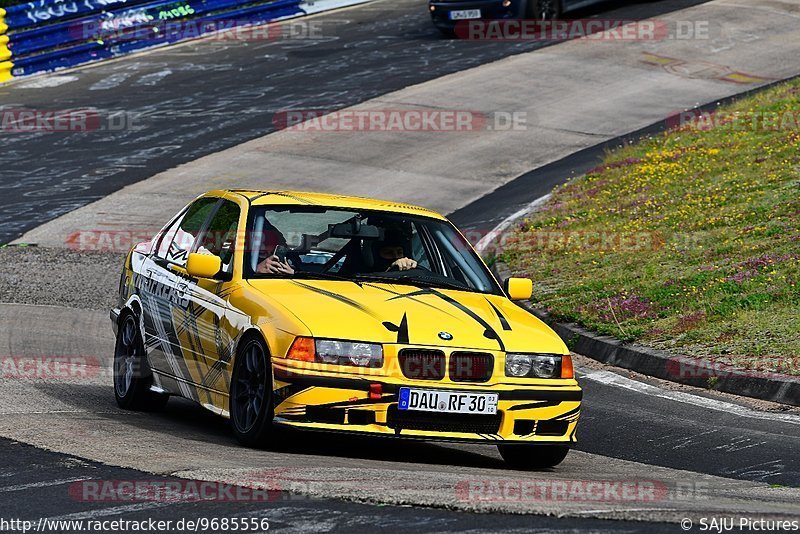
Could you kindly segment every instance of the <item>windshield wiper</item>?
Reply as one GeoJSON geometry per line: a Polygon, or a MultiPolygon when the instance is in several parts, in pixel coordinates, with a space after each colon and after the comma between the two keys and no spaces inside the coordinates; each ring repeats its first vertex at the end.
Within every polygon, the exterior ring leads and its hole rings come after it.
{"type": "Polygon", "coordinates": [[[421,279],[412,275],[398,276],[363,275],[355,275],[362,280],[379,281],[389,283],[407,283],[411,285],[417,285],[425,287],[435,287],[446,288],[464,291],[472,291],[470,288],[455,282],[446,281],[437,279],[433,280],[421,279]]]}

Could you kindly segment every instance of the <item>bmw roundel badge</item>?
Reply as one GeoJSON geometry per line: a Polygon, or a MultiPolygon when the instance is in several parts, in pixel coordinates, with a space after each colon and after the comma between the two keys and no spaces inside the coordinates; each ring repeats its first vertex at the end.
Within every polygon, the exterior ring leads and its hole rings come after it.
{"type": "Polygon", "coordinates": [[[448,332],[442,331],[438,333],[438,337],[442,339],[443,340],[451,340],[453,339],[453,335],[448,332]]]}

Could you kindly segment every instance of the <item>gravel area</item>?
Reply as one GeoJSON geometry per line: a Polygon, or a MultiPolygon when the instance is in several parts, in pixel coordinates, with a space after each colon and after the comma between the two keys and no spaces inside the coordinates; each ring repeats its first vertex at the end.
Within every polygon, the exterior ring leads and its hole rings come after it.
{"type": "Polygon", "coordinates": [[[113,253],[79,252],[66,249],[35,247],[6,247],[0,249],[0,303],[51,305],[85,309],[108,310],[115,304],[121,271],[125,255],[113,253]]]}

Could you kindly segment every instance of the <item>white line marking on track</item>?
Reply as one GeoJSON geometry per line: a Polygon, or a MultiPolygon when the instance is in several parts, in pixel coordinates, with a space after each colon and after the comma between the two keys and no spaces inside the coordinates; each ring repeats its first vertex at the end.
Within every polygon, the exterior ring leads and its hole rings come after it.
{"type": "Polygon", "coordinates": [[[17,87],[24,89],[35,89],[56,87],[68,83],[78,80],[78,76],[68,76],[60,75],[58,76],[34,78],[29,81],[19,84],[17,87]]]}
{"type": "Polygon", "coordinates": [[[165,78],[173,73],[171,69],[163,69],[163,70],[146,74],[144,75],[131,85],[135,86],[153,86],[157,85],[165,78]]]}
{"type": "Polygon", "coordinates": [[[735,404],[678,391],[670,391],[648,384],[624,377],[609,371],[596,371],[583,375],[585,379],[634,391],[640,393],[700,407],[724,412],[743,417],[772,421],[779,421],[791,424],[800,425],[800,416],[789,414],[762,412],[754,410],[735,404]]]}
{"type": "Polygon", "coordinates": [[[30,483],[4,487],[0,487],[0,493],[20,491],[31,489],[56,486],[76,482],[87,480],[91,480],[90,478],[84,477],[63,479],[30,483]]]}
{"type": "MultiPolygon", "coordinates": [[[[625,508],[611,508],[607,509],[587,510],[570,511],[569,515],[580,515],[604,513],[629,512],[675,512],[679,511],[678,509],[668,508],[633,508],[629,509],[625,508]]],[[[567,515],[558,515],[559,518],[570,517],[567,515]]]]}
{"type": "Polygon", "coordinates": [[[506,218],[482,238],[478,242],[475,246],[475,248],[478,253],[482,253],[487,246],[491,243],[516,220],[545,202],[550,198],[551,194],[548,194],[538,198],[516,212],[506,218]]]}
{"type": "Polygon", "coordinates": [[[91,91],[112,89],[117,87],[126,81],[132,74],[127,72],[116,72],[106,77],[90,86],[89,89],[91,91]]]}

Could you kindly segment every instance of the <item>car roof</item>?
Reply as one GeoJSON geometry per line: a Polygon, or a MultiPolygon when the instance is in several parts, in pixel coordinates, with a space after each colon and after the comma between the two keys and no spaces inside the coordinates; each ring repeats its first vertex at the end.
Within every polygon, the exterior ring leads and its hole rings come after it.
{"type": "Polygon", "coordinates": [[[426,208],[403,203],[377,199],[343,195],[323,193],[282,190],[250,190],[231,189],[223,191],[212,191],[207,194],[232,193],[247,197],[252,205],[306,205],[359,210],[373,210],[416,215],[441,219],[446,219],[440,214],[426,208]]]}

